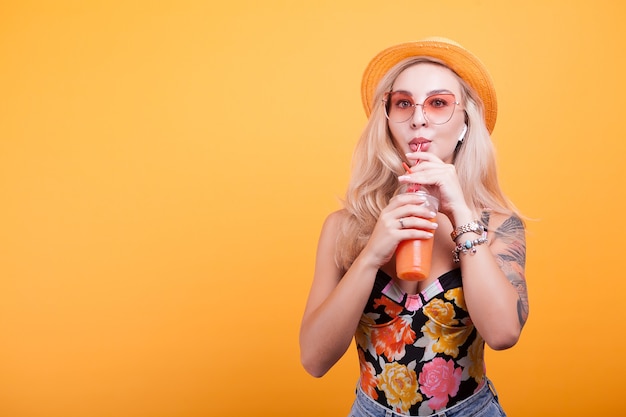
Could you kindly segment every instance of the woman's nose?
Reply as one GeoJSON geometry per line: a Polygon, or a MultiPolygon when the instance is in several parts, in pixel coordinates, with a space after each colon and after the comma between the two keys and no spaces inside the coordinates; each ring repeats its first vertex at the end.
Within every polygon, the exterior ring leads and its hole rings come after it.
{"type": "Polygon", "coordinates": [[[414,110],[413,115],[411,119],[411,127],[425,126],[427,123],[427,119],[426,119],[424,114],[422,105],[418,104],[414,104],[414,110]]]}

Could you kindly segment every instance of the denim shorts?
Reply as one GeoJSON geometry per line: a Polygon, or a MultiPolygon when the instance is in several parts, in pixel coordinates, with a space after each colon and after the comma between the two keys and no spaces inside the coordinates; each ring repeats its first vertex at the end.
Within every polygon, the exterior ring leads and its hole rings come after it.
{"type": "MultiPolygon", "coordinates": [[[[499,403],[497,393],[490,380],[486,380],[485,384],[477,393],[447,409],[431,414],[430,417],[505,417],[506,415],[499,403]]],[[[361,389],[359,384],[357,389],[356,398],[352,406],[349,417],[410,417],[403,414],[396,413],[391,410],[384,407],[366,395],[361,389]]]]}

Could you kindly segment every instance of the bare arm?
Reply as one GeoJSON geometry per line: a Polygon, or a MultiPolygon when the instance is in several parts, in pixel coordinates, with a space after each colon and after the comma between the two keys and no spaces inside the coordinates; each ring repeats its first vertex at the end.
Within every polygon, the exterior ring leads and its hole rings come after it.
{"type": "Polygon", "coordinates": [[[527,289],[524,271],[526,256],[525,231],[524,226],[520,219],[516,217],[509,217],[494,231],[494,239],[503,243],[502,248],[497,254],[497,260],[498,264],[510,282],[517,291],[518,297],[517,304],[518,320],[521,327],[523,327],[527,320],[529,312],[529,306],[527,289]]]}
{"type": "Polygon", "coordinates": [[[524,272],[525,262],[525,233],[523,224],[519,218],[493,214],[488,228],[494,231],[489,233],[489,247],[477,247],[477,254],[460,254],[466,303],[471,317],[479,332],[489,346],[497,350],[506,349],[516,344],[528,316],[529,306],[524,272]]]}
{"type": "Polygon", "coordinates": [[[431,236],[436,225],[427,219],[435,217],[427,207],[423,206],[423,199],[415,195],[404,194],[391,199],[389,204],[381,213],[367,244],[343,276],[335,263],[336,239],[342,223],[345,219],[346,212],[337,212],[330,215],[323,226],[318,247],[314,277],[301,325],[300,336],[301,361],[306,370],[314,376],[322,376],[338,361],[349,347],[370,294],[379,268],[389,262],[399,242],[408,239],[423,239],[431,236]],[[415,217],[412,220],[419,229],[400,227],[399,218],[415,217]]]}
{"type": "Polygon", "coordinates": [[[335,263],[336,239],[341,221],[341,213],[337,212],[328,217],[322,229],[318,247],[313,282],[302,321],[300,333],[300,342],[301,360],[304,367],[312,376],[321,377],[344,355],[349,346],[372,288],[378,267],[358,258],[342,279],[340,270],[335,263]]]}
{"type": "MultiPolygon", "coordinates": [[[[514,216],[508,216],[493,212],[490,217],[488,244],[477,246],[475,254],[460,254],[460,263],[463,279],[463,288],[466,304],[473,322],[486,343],[493,349],[506,349],[516,344],[528,315],[528,299],[526,289],[524,270],[525,264],[525,234],[523,225],[520,219],[514,216]]],[[[408,157],[422,162],[413,167],[411,174],[399,177],[400,181],[432,185],[440,192],[440,211],[448,217],[453,225],[460,226],[479,218],[479,213],[472,212],[465,199],[454,165],[445,163],[431,153],[415,152],[408,157]]]]}

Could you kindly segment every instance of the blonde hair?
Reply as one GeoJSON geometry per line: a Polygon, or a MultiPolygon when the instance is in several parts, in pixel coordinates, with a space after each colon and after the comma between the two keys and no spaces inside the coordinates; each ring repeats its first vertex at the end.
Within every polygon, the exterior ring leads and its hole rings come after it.
{"type": "MultiPolygon", "coordinates": [[[[381,212],[387,205],[399,186],[397,177],[403,173],[402,163],[406,158],[396,147],[390,134],[382,106],[384,93],[391,90],[393,83],[400,73],[409,67],[421,63],[432,63],[449,68],[441,61],[427,57],[414,57],[402,61],[394,66],[381,80],[375,92],[372,111],[367,124],[354,150],[352,161],[352,173],[343,203],[347,216],[339,232],[336,259],[337,264],[343,271],[347,270],[366,244],[381,212]]],[[[461,103],[465,109],[468,128],[463,144],[455,151],[454,164],[468,205],[475,210],[489,209],[493,211],[508,214],[517,214],[515,207],[504,195],[498,183],[494,148],[484,121],[482,102],[476,92],[462,79],[455,74],[462,87],[461,103]]]]}

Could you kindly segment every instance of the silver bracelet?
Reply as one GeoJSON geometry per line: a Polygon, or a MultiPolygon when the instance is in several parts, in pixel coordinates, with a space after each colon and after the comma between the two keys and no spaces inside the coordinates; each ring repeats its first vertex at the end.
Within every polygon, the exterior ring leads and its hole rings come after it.
{"type": "Polygon", "coordinates": [[[477,219],[471,222],[458,227],[453,231],[450,235],[453,241],[455,241],[461,235],[466,233],[471,232],[481,235],[486,229],[477,219]]]}
{"type": "Polygon", "coordinates": [[[468,253],[472,254],[472,255],[476,253],[476,246],[483,244],[488,242],[487,235],[487,230],[483,231],[483,232],[481,237],[474,240],[467,240],[464,242],[458,244],[453,251],[453,261],[457,264],[460,260],[460,253],[466,254],[468,253]]]}

